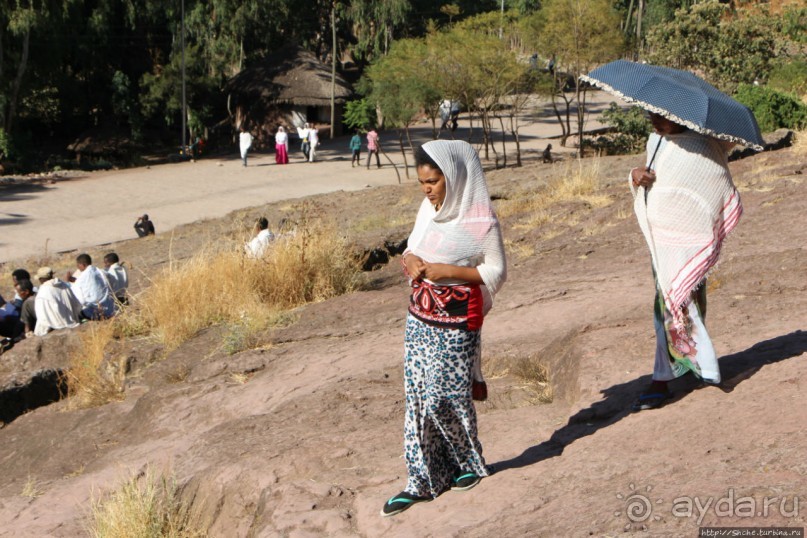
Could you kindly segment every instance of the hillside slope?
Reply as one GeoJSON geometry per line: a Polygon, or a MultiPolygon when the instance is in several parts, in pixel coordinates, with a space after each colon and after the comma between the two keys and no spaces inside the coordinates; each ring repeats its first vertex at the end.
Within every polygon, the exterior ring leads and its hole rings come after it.
{"type": "MultiPolygon", "coordinates": [[[[502,366],[488,379],[492,399],[478,406],[484,455],[496,473],[470,492],[451,492],[393,518],[380,518],[380,506],[406,481],[402,452],[403,399],[401,354],[407,290],[396,261],[377,274],[373,288],[300,309],[296,323],[268,334],[271,345],[229,356],[221,348],[222,330],[211,328],[129,379],[125,401],[87,410],[65,411],[64,401],[32,411],[0,430],[0,536],[82,536],[91,500],[148,466],[177,479],[183,498],[213,536],[614,536],[636,531],[651,536],[696,536],[698,526],[804,526],[807,494],[807,422],[802,401],[807,377],[807,229],[803,212],[807,202],[804,154],[789,148],[731,164],[746,207],[742,222],[724,248],[722,263],[711,278],[708,320],[725,379],[723,388],[705,387],[688,378],[674,383],[678,398],[661,409],[632,414],[627,407],[649,380],[653,354],[652,279],[646,247],[631,212],[626,177],[637,157],[603,158],[599,182],[609,205],[568,202],[552,208],[548,222],[537,228],[521,215],[503,218],[510,259],[510,277],[485,323],[482,355],[491,365],[529,359],[548,366],[555,396],[553,403],[537,403],[526,383],[502,366]]],[[[342,215],[361,215],[369,207],[394,207],[401,198],[413,196],[401,211],[411,211],[418,201],[411,185],[371,195],[344,192],[332,209],[342,215]],[[385,196],[387,204],[367,204],[366,196],[385,196]]],[[[500,202],[520,196],[543,176],[545,167],[490,173],[491,190],[500,202]]]]}

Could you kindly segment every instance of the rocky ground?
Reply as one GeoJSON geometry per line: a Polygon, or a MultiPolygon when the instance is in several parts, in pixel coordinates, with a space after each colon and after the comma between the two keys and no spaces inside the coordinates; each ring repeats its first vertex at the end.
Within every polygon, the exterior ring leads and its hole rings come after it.
{"type": "MultiPolygon", "coordinates": [[[[269,332],[262,347],[229,356],[221,347],[222,329],[209,328],[163,358],[158,345],[143,339],[130,342],[133,365],[123,401],[87,410],[68,410],[65,400],[24,413],[0,429],[0,536],[83,536],[91,501],[147,467],[176,478],[184,499],[211,536],[609,536],[634,533],[652,536],[697,536],[699,526],[804,526],[807,512],[807,423],[801,401],[807,377],[807,281],[804,172],[807,160],[803,146],[754,156],[731,164],[745,207],[744,218],[724,248],[721,265],[711,277],[708,322],[725,380],[723,387],[705,387],[686,377],[674,385],[678,397],[661,409],[631,414],[629,404],[649,380],[654,342],[652,323],[653,284],[646,247],[632,215],[627,173],[640,157],[601,158],[599,202],[565,202],[552,206],[540,226],[523,210],[502,218],[510,263],[510,276],[485,324],[483,357],[488,366],[490,401],[478,405],[481,442],[495,474],[469,492],[451,492],[391,519],[377,515],[384,501],[404,486],[402,450],[403,401],[401,352],[407,289],[396,260],[369,275],[363,291],[298,309],[296,323],[269,332]],[[545,365],[555,398],[543,404],[534,384],[515,374],[514,364],[545,365]]],[[[420,199],[414,181],[408,184],[313,197],[314,207],[340,221],[363,251],[406,237],[420,199]]],[[[286,201],[180,227],[176,233],[110,245],[129,261],[138,287],[170,259],[184,259],[210,240],[240,240],[244,225],[260,213],[277,217],[300,210],[286,201]]],[[[54,362],[76,337],[55,335],[24,343],[0,358],[0,374],[6,382],[21,369],[63,368],[54,362]]],[[[491,191],[500,207],[528,196],[566,163],[490,172],[491,191]]]]}

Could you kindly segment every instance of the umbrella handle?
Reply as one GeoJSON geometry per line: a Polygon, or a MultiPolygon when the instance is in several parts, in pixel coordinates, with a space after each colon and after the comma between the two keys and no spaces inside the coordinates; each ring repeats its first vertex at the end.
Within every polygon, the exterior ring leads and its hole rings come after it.
{"type": "Polygon", "coordinates": [[[654,151],[650,161],[647,166],[646,171],[651,171],[652,166],[656,157],[656,155],[660,147],[662,141],[662,137],[659,137],[659,140],[654,151]]]}
{"type": "MultiPolygon", "coordinates": [[[[648,172],[652,171],[652,166],[654,162],[662,141],[662,137],[659,137],[659,140],[656,146],[650,161],[646,167],[646,171],[648,172]]],[[[645,186],[644,196],[645,204],[647,204],[647,195],[649,189],[645,186]]]]}

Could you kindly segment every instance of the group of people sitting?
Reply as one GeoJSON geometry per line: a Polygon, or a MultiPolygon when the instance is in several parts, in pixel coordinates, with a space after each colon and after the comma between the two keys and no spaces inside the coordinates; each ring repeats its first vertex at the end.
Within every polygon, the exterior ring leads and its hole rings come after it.
{"type": "Polygon", "coordinates": [[[53,269],[49,267],[40,267],[34,275],[38,285],[34,284],[29,272],[24,269],[17,269],[12,274],[15,291],[15,298],[8,303],[0,295],[0,336],[4,337],[0,351],[10,348],[16,342],[32,335],[43,336],[50,331],[76,327],[83,321],[105,319],[114,316],[121,306],[127,303],[128,273],[115,252],[104,255],[104,270],[94,266],[90,255],[83,253],[76,257],[77,270],[66,274],[63,280],[55,276],[53,269]]]}

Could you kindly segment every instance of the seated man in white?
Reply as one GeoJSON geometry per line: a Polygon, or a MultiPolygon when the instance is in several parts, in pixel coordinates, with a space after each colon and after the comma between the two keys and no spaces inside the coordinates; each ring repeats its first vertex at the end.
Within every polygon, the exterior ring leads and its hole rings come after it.
{"type": "Polygon", "coordinates": [[[92,258],[84,252],[76,258],[76,264],[81,274],[76,278],[68,277],[73,284],[72,290],[82,305],[82,317],[94,320],[112,317],[115,313],[117,307],[108,281],[104,273],[92,265],[92,258]]]}
{"type": "Polygon", "coordinates": [[[264,216],[257,219],[254,230],[256,234],[254,238],[250,242],[246,244],[245,248],[247,256],[251,258],[260,258],[263,256],[271,242],[274,240],[274,236],[268,228],[268,221],[264,216]]]}
{"type": "Polygon", "coordinates": [[[121,304],[127,304],[128,275],[126,270],[120,262],[118,255],[113,252],[104,255],[104,263],[106,276],[114,296],[117,301],[121,304]]]}
{"type": "Polygon", "coordinates": [[[54,277],[51,267],[41,267],[34,276],[40,281],[40,286],[36,295],[34,306],[35,306],[36,322],[34,334],[38,336],[43,336],[52,330],[78,327],[81,311],[81,304],[73,293],[69,284],[54,277]]]}

